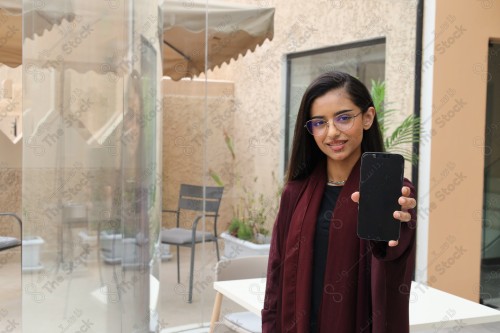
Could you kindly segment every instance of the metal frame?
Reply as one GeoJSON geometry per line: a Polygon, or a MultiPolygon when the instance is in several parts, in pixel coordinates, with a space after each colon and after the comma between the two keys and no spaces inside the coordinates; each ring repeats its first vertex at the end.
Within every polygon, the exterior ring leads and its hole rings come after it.
{"type": "Polygon", "coordinates": [[[180,285],[180,255],[179,250],[180,246],[191,247],[190,271],[189,286],[188,303],[192,303],[193,277],[194,269],[195,247],[197,243],[211,242],[215,242],[217,256],[217,260],[220,260],[220,255],[218,241],[217,227],[218,213],[223,192],[224,187],[208,187],[184,184],[181,184],[179,196],[179,201],[177,210],[171,210],[165,209],[161,211],[164,213],[171,213],[176,214],[176,228],[191,232],[191,241],[187,243],[169,242],[163,240],[163,236],[168,234],[171,229],[162,230],[162,243],[176,246],[177,250],[177,281],[180,285]],[[208,217],[213,219],[213,238],[207,239],[203,236],[201,240],[196,240],[198,223],[208,217]],[[196,216],[190,229],[184,228],[180,228],[180,217],[181,211],[189,211],[202,212],[202,214],[196,216]]]}

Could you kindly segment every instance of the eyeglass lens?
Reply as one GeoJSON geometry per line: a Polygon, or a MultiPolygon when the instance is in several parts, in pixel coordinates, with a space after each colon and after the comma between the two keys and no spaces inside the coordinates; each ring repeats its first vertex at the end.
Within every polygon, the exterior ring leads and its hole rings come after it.
{"type": "MultiPolygon", "coordinates": [[[[311,135],[322,135],[326,129],[329,125],[329,121],[322,119],[312,119],[307,121],[305,126],[311,135]]],[[[352,126],[354,122],[355,117],[359,115],[342,114],[334,118],[333,119],[334,126],[340,131],[344,131],[349,130],[352,126]]]]}

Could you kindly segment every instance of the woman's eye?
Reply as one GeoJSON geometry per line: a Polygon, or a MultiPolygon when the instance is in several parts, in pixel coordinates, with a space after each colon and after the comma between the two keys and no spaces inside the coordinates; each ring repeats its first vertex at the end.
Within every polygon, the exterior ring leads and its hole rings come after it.
{"type": "Polygon", "coordinates": [[[342,115],[340,116],[339,116],[335,119],[339,122],[348,122],[352,117],[349,115],[342,115]]]}
{"type": "Polygon", "coordinates": [[[322,126],[326,123],[325,122],[324,120],[319,120],[312,122],[312,123],[314,127],[317,127],[322,126]]]}

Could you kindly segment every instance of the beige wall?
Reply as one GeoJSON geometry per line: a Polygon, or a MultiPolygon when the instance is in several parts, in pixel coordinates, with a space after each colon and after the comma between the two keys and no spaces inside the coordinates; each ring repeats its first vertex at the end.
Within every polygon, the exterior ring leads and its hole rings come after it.
{"type": "MultiPolygon", "coordinates": [[[[386,61],[387,101],[393,108],[398,109],[405,115],[413,113],[414,87],[416,12],[416,1],[396,0],[303,1],[299,0],[283,1],[258,1],[262,5],[275,7],[274,39],[266,42],[253,53],[248,53],[243,57],[208,74],[209,78],[234,80],[236,110],[235,115],[236,149],[240,152],[238,168],[238,173],[244,176],[243,181],[250,185],[257,176],[257,181],[254,187],[267,192],[269,196],[277,188],[272,179],[272,171],[277,175],[281,174],[284,144],[284,138],[280,128],[284,115],[284,94],[286,80],[283,61],[285,54],[386,36],[386,61]]],[[[240,2],[255,5],[255,1],[239,1],[240,2]]],[[[270,216],[268,220],[271,225],[275,217],[270,216]]]]}
{"type": "Polygon", "coordinates": [[[481,237],[482,223],[481,216],[483,201],[484,144],[486,97],[486,80],[488,41],[491,37],[500,37],[500,6],[485,6],[491,2],[483,1],[469,2],[463,6],[458,6],[454,0],[436,1],[436,29],[433,90],[433,102],[430,188],[428,277],[429,285],[475,301],[479,301],[480,279],[481,237]]]}
{"type": "MultiPolygon", "coordinates": [[[[237,180],[234,175],[234,163],[230,151],[226,148],[224,133],[232,137],[238,134],[234,131],[234,83],[225,81],[184,80],[176,82],[169,79],[163,79],[163,209],[177,209],[180,184],[218,186],[210,176],[209,171],[216,173],[224,184],[224,192],[221,204],[218,228],[219,233],[227,229],[227,225],[230,220],[235,189],[237,180]]],[[[172,214],[163,214],[163,223],[164,227],[175,227],[175,221],[172,214]]],[[[185,223],[184,228],[190,226],[193,218],[188,216],[180,222],[185,223]]]]}
{"type": "MultiPolygon", "coordinates": [[[[22,139],[13,144],[14,138],[11,131],[11,123],[16,116],[20,118],[22,114],[21,107],[21,77],[22,71],[21,67],[14,69],[4,66],[0,66],[0,212],[13,212],[21,216],[21,181],[22,139]],[[12,93],[9,97],[5,95],[3,82],[10,79],[12,83],[12,93]]],[[[19,236],[19,230],[14,219],[5,217],[0,219],[0,236],[11,235],[19,236]]]]}

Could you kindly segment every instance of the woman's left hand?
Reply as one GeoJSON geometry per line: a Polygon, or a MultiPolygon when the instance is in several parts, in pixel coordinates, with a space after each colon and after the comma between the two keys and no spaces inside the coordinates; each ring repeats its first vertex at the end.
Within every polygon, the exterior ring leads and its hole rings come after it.
{"type": "MultiPolygon", "coordinates": [[[[402,195],[398,200],[398,202],[401,206],[401,210],[393,213],[394,218],[399,220],[402,222],[409,222],[411,219],[411,214],[407,211],[416,207],[416,201],[414,198],[410,198],[410,194],[411,192],[409,187],[403,186],[401,191],[402,195]]],[[[354,202],[359,203],[359,192],[354,192],[351,196],[351,198],[354,202]]],[[[387,243],[391,247],[398,246],[398,240],[392,240],[387,243]]]]}

